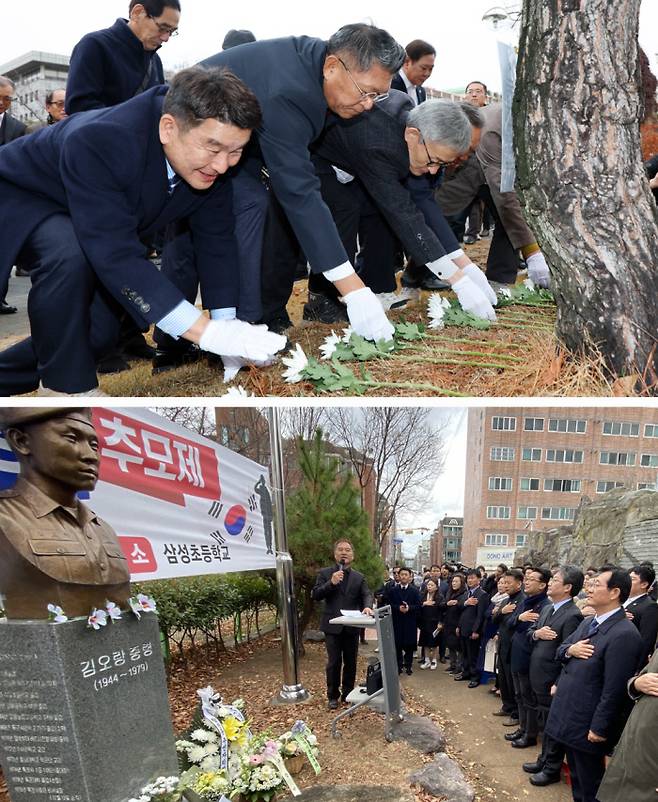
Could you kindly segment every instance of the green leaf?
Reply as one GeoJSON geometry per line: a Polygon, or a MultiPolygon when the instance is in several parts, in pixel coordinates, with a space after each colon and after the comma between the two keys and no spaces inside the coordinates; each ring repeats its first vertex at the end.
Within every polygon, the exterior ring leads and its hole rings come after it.
{"type": "Polygon", "coordinates": [[[455,306],[451,305],[451,307],[445,310],[443,320],[445,326],[468,327],[483,330],[489,329],[491,325],[490,321],[476,316],[471,313],[464,310],[458,304],[455,306]]]}
{"type": "Polygon", "coordinates": [[[405,322],[403,323],[398,323],[395,327],[395,336],[403,340],[417,340],[423,338],[423,331],[418,323],[411,323],[405,322]]]}

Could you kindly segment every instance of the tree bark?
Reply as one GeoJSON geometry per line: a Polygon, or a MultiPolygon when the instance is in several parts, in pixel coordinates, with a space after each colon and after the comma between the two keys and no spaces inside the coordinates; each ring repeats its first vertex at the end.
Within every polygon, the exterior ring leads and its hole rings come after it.
{"type": "Polygon", "coordinates": [[[641,162],[639,126],[642,118],[638,32],[640,0],[524,0],[513,115],[518,188],[528,221],[550,264],[558,310],[557,336],[572,352],[601,352],[611,370],[618,375],[641,374],[648,385],[656,385],[656,338],[658,331],[658,234],[656,209],[641,162]]]}

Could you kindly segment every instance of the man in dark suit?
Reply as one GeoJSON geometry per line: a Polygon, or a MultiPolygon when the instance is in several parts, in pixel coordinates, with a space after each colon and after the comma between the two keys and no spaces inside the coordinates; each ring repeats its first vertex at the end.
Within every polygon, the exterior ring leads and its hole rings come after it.
{"type": "MultiPolygon", "coordinates": [[[[0,147],[26,134],[26,125],[12,116],[9,111],[13,100],[13,95],[15,87],[12,80],[4,76],[0,76],[0,147]]],[[[17,308],[6,303],[6,297],[8,289],[9,273],[3,278],[0,272],[0,314],[13,314],[17,312],[17,308]]]]}
{"type": "Polygon", "coordinates": [[[624,605],[627,618],[632,621],[638,629],[642,638],[642,650],[637,667],[638,673],[646,665],[655,650],[658,636],[658,604],[647,594],[655,580],[655,570],[649,566],[641,564],[633,567],[630,573],[631,583],[631,593],[624,605]]]}
{"type": "Polygon", "coordinates": [[[399,583],[386,594],[386,602],[391,605],[396,650],[399,674],[405,669],[408,676],[412,674],[413,655],[417,645],[417,617],[421,607],[421,602],[419,590],[413,583],[413,573],[408,567],[401,567],[399,573],[399,583]]]}
{"type": "MultiPolygon", "coordinates": [[[[343,246],[330,213],[320,194],[320,184],[309,155],[309,145],[323,132],[329,110],[347,120],[369,111],[390,89],[391,78],[404,60],[404,51],[387,32],[368,24],[345,25],[327,41],[308,37],[292,37],[255,42],[228,49],[201,62],[202,67],[227,67],[247,84],[259,100],[264,117],[249,154],[235,174],[232,182],[237,205],[253,217],[252,236],[241,252],[239,301],[224,313],[251,320],[258,310],[264,322],[284,316],[297,265],[292,259],[287,276],[280,262],[276,274],[261,276],[262,237],[268,201],[262,182],[262,167],[266,168],[270,187],[283,209],[314,273],[323,273],[337,288],[344,299],[353,329],[366,338],[390,340],[394,332],[375,296],[356,275],[343,246]],[[262,288],[262,310],[260,296],[253,291],[262,288]]],[[[179,237],[180,258],[170,266],[163,266],[189,297],[197,292],[193,263],[185,255],[190,251],[184,237],[179,237]]],[[[158,334],[159,349],[171,348],[172,344],[158,334]]]]}
{"type": "Polygon", "coordinates": [[[463,656],[461,673],[454,676],[455,681],[470,680],[468,687],[473,688],[478,687],[480,679],[480,673],[477,666],[481,635],[483,630],[486,611],[489,604],[489,595],[480,587],[481,573],[479,569],[472,569],[467,572],[466,579],[468,590],[468,597],[464,603],[464,608],[461,614],[457,633],[461,639],[463,656]]]}
{"type": "Polygon", "coordinates": [[[182,70],[169,87],[156,87],[117,107],[78,114],[0,149],[0,215],[6,232],[0,259],[0,276],[13,264],[17,255],[31,264],[32,287],[29,304],[32,337],[0,354],[0,395],[29,392],[41,386],[44,393],[98,393],[95,360],[115,344],[122,313],[127,312],[144,329],[154,322],[172,334],[198,343],[203,350],[261,360],[269,358],[285,344],[284,338],[237,321],[208,321],[147,258],[143,242],[169,223],[187,216],[193,227],[205,302],[211,308],[234,302],[236,259],[230,183],[220,177],[229,167],[237,163],[261,114],[256,99],[236,77],[224,71],[182,70]]]}
{"type": "Polygon", "coordinates": [[[421,85],[430,78],[434,67],[436,52],[432,45],[422,40],[418,39],[409,43],[405,48],[406,56],[402,67],[392,80],[391,87],[408,94],[416,106],[426,100],[426,91],[421,85]]]}
{"type": "Polygon", "coordinates": [[[618,740],[629,712],[626,684],[634,673],[642,648],[642,640],[636,627],[626,618],[622,606],[630,594],[631,582],[628,572],[619,568],[606,566],[589,582],[587,598],[596,615],[585,618],[572,635],[558,648],[556,658],[564,663],[545,729],[549,736],[564,745],[571,776],[574,802],[595,802],[598,788],[605,771],[604,757],[611,752],[618,740]]]}
{"type": "MultiPolygon", "coordinates": [[[[531,649],[529,677],[534,698],[528,706],[526,714],[531,721],[530,727],[534,729],[533,717],[543,728],[552,702],[551,689],[557,680],[562,665],[554,658],[558,648],[575,630],[584,618],[573,600],[582,590],[584,579],[583,573],[576,566],[564,565],[558,568],[549,581],[548,596],[552,603],[543,609],[538,620],[532,625],[526,634],[531,649]]],[[[542,750],[536,762],[523,764],[523,770],[531,774],[530,783],[536,786],[545,786],[560,780],[561,767],[565,756],[564,748],[544,733],[542,737],[542,750]]]]}
{"type": "Polygon", "coordinates": [[[498,716],[509,716],[508,721],[503,723],[506,727],[518,725],[518,707],[516,703],[511,668],[511,660],[512,640],[517,616],[520,614],[525,595],[523,591],[523,572],[517,568],[511,568],[504,575],[509,596],[505,605],[493,616],[493,620],[498,623],[498,671],[502,705],[500,710],[492,714],[498,716]]]}
{"type": "Polygon", "coordinates": [[[372,597],[364,576],[350,566],[355,558],[351,542],[345,539],[339,539],[334,545],[335,565],[321,570],[318,575],[311,596],[316,601],[325,601],[320,628],[325,634],[325,643],[328,659],[326,669],[328,709],[337,709],[339,699],[345,700],[354,687],[355,682],[359,635],[359,628],[330,623],[331,619],[341,615],[341,610],[360,610],[367,615],[372,615],[372,597]]]}
{"type": "MultiPolygon", "coordinates": [[[[410,257],[447,281],[456,293],[463,307],[481,317],[496,320],[492,305],[497,300],[482,272],[459,247],[433,196],[436,177],[441,165],[467,152],[478,132],[477,123],[482,121],[478,111],[466,105],[433,100],[414,108],[406,95],[394,90],[369,114],[348,122],[338,122],[328,127],[313,148],[324,197],[333,211],[347,251],[354,253],[360,213],[361,196],[366,193],[380,211],[410,257]],[[355,176],[355,181],[343,185],[337,180],[333,165],[355,176]]],[[[320,289],[310,278],[309,287],[320,289]]],[[[370,279],[364,274],[364,281],[370,285],[370,279]]]]}
{"type": "Polygon", "coordinates": [[[150,88],[164,83],[163,67],[157,50],[173,36],[177,34],[180,15],[180,0],[130,0],[128,20],[120,18],[109,28],[86,34],[74,47],[71,56],[66,91],[66,110],[68,114],[88,110],[114,106],[131,98],[150,88]]]}

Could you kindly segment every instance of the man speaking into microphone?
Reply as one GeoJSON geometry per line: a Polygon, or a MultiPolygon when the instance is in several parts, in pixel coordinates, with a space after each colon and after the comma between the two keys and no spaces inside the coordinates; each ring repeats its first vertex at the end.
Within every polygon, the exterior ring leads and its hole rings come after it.
{"type": "Polygon", "coordinates": [[[323,569],[319,572],[311,597],[316,601],[325,601],[320,628],[325,634],[325,643],[328,657],[326,669],[328,708],[332,710],[336,709],[340,699],[345,702],[348,694],[354,689],[359,636],[359,628],[329,623],[331,619],[341,615],[341,610],[359,610],[368,615],[372,615],[372,595],[362,574],[350,567],[355,557],[350,540],[340,539],[334,543],[335,565],[323,569]]]}

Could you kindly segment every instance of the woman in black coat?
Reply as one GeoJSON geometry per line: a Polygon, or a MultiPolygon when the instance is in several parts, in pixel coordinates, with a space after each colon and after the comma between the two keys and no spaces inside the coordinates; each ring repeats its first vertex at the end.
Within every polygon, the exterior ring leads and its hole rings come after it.
{"type": "Polygon", "coordinates": [[[464,575],[460,573],[455,573],[450,580],[450,587],[443,606],[444,610],[443,622],[446,645],[450,651],[448,673],[459,673],[461,658],[461,641],[456,631],[468,592],[464,575]]]}
{"type": "Polygon", "coordinates": [[[426,587],[421,599],[421,606],[418,620],[420,632],[418,645],[426,649],[424,662],[420,664],[421,669],[437,670],[436,650],[438,643],[438,637],[433,634],[442,624],[444,609],[443,605],[444,599],[439,590],[438,582],[431,578],[426,581],[426,587]]]}

